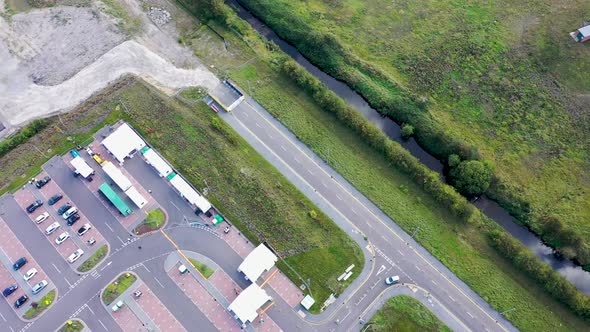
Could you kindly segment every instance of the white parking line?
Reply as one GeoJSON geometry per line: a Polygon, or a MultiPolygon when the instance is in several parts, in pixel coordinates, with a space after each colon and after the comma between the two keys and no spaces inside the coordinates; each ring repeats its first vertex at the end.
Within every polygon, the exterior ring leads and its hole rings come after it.
{"type": "Polygon", "coordinates": [[[6,322],[7,321],[4,316],[0,313],[0,317],[6,322]]]}
{"type": "Polygon", "coordinates": [[[154,278],[159,285],[163,288],[165,288],[163,284],[155,277],[154,278]]]}
{"type": "Polygon", "coordinates": [[[99,319],[97,319],[100,324],[101,324],[104,329],[108,331],[107,327],[105,326],[103,322],[99,319]]]}
{"type": "Polygon", "coordinates": [[[115,232],[114,231],[108,223],[105,223],[105,225],[109,228],[111,232],[115,232]]]}
{"type": "Polygon", "coordinates": [[[57,271],[57,272],[61,274],[61,272],[54,263],[51,263],[53,266],[57,271]]]}

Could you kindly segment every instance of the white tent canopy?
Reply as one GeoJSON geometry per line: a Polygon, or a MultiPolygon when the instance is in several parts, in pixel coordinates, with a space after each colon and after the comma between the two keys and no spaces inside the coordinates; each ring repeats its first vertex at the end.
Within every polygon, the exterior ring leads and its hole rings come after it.
{"type": "Polygon", "coordinates": [[[256,281],[264,271],[270,270],[274,265],[278,259],[276,255],[268,248],[262,243],[250,253],[238,267],[238,271],[244,273],[247,279],[251,280],[252,282],[256,282],[256,281]]]}
{"type": "Polygon", "coordinates": [[[252,284],[241,292],[235,300],[229,305],[228,309],[234,313],[234,317],[240,320],[244,324],[254,321],[258,315],[257,310],[264,304],[272,299],[267,293],[256,284],[252,284]]]}
{"type": "Polygon", "coordinates": [[[122,173],[120,169],[113,164],[109,162],[105,162],[102,167],[104,171],[113,181],[121,190],[125,191],[129,189],[132,185],[129,179],[122,173]]]}
{"type": "Polygon", "coordinates": [[[170,179],[171,185],[190,203],[197,206],[203,212],[207,211],[211,208],[211,204],[204,198],[194,189],[192,188],[190,184],[179,175],[177,175],[170,179]]]}
{"type": "Polygon", "coordinates": [[[146,145],[140,136],[135,133],[127,123],[124,123],[100,143],[121,163],[123,163],[125,157],[127,157],[146,146],[146,145]]]}
{"type": "Polygon", "coordinates": [[[95,171],[79,156],[76,157],[70,161],[71,164],[81,176],[85,178],[92,174],[95,171]]]}
{"type": "Polygon", "coordinates": [[[128,189],[125,193],[137,207],[141,209],[141,208],[147,204],[147,203],[146,199],[142,196],[136,188],[132,186],[128,189]]]}
{"type": "Polygon", "coordinates": [[[143,155],[148,163],[154,167],[161,177],[165,177],[172,173],[172,169],[166,161],[162,158],[152,149],[149,149],[143,153],[143,155]]]}

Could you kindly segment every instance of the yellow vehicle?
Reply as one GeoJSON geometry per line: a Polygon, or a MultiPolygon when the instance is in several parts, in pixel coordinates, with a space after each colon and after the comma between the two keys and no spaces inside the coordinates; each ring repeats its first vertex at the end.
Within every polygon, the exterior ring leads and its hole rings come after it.
{"type": "Polygon", "coordinates": [[[103,163],[103,160],[96,154],[95,153],[92,157],[99,165],[103,163]]]}

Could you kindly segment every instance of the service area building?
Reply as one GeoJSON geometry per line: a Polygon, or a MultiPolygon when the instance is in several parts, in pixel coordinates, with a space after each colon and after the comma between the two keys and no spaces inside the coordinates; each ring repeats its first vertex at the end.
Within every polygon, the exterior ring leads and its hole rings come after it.
{"type": "Polygon", "coordinates": [[[162,177],[166,177],[172,173],[173,171],[169,164],[152,149],[148,147],[146,147],[141,150],[142,154],[146,160],[146,162],[152,166],[158,173],[162,177]]]}
{"type": "Polygon", "coordinates": [[[261,288],[257,284],[253,283],[241,292],[235,300],[229,305],[228,310],[232,312],[235,318],[239,320],[242,324],[242,326],[254,321],[258,315],[257,310],[263,306],[267,302],[273,299],[261,288]]]}
{"type": "Polygon", "coordinates": [[[108,175],[119,188],[124,191],[128,190],[132,185],[128,177],[124,175],[118,167],[113,164],[109,162],[105,162],[102,167],[104,172],[108,175]]]}
{"type": "Polygon", "coordinates": [[[146,146],[146,144],[143,140],[127,123],[124,123],[104,139],[101,143],[115,158],[119,163],[123,163],[126,157],[131,157],[132,155],[146,146]]]}
{"type": "Polygon", "coordinates": [[[147,204],[147,200],[143,197],[136,188],[132,186],[128,190],[124,192],[136,206],[141,209],[142,208],[147,204]]]}
{"type": "Polygon", "coordinates": [[[266,271],[270,270],[275,264],[278,259],[276,255],[267,247],[262,243],[258,247],[253,250],[243,261],[238,268],[238,271],[244,273],[246,279],[252,281],[254,284],[258,278],[266,271]]]}
{"type": "Polygon", "coordinates": [[[79,156],[74,157],[70,162],[71,164],[75,169],[82,177],[86,178],[94,173],[94,170],[79,156]]]}
{"type": "Polygon", "coordinates": [[[187,181],[183,179],[180,175],[171,173],[175,175],[168,177],[171,185],[177,190],[180,195],[184,198],[191,204],[196,206],[199,210],[203,212],[207,212],[212,207],[211,204],[194,189],[192,187],[187,181]]]}

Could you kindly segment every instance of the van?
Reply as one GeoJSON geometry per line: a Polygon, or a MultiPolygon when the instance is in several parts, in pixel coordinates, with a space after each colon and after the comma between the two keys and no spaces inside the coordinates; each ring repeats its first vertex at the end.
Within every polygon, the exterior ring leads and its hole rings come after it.
{"type": "Polygon", "coordinates": [[[71,208],[67,210],[67,211],[63,213],[62,217],[65,219],[67,219],[72,215],[78,211],[76,207],[71,207],[71,208]]]}
{"type": "Polygon", "coordinates": [[[49,283],[45,280],[42,280],[34,286],[33,285],[32,292],[33,294],[37,294],[43,290],[47,285],[49,283]]]}

